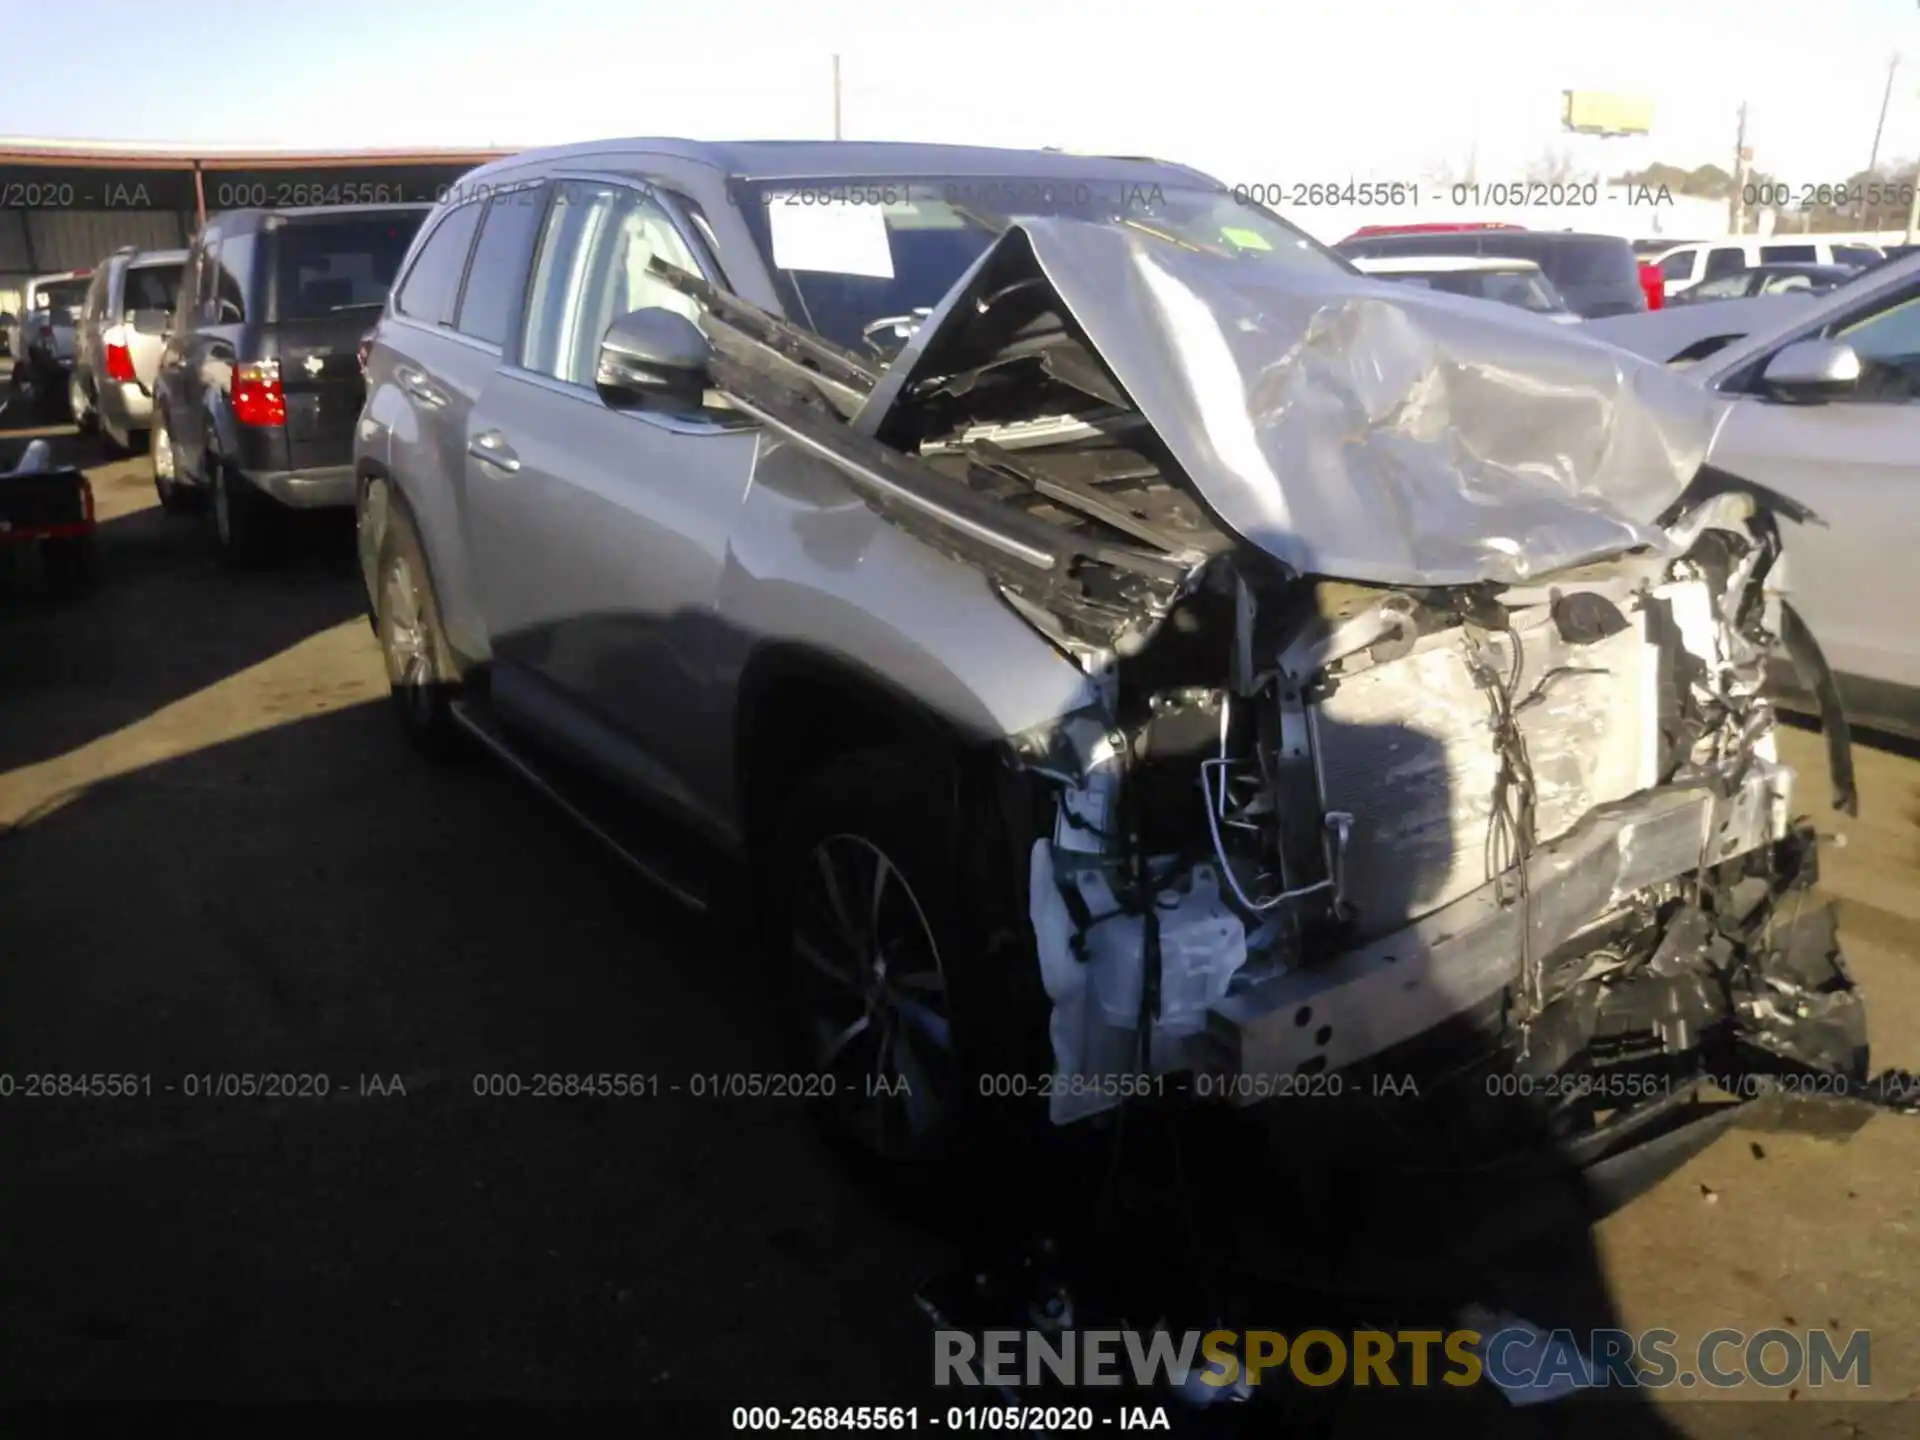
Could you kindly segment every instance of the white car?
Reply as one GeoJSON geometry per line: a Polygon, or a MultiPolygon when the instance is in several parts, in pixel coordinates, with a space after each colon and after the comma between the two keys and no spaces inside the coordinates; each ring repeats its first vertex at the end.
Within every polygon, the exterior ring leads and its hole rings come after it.
{"type": "Polygon", "coordinates": [[[1659,267],[1667,296],[1680,295],[1703,281],[1769,264],[1836,264],[1861,269],[1877,264],[1884,258],[1879,248],[1862,242],[1808,235],[1781,237],[1742,236],[1681,244],[1658,255],[1651,261],[1659,267]]]}
{"type": "Polygon", "coordinates": [[[1351,262],[1364,274],[1398,282],[1414,284],[1437,291],[1493,301],[1520,308],[1561,323],[1579,323],[1579,319],[1535,262],[1519,258],[1449,255],[1394,255],[1356,258],[1351,262]]]}
{"type": "Polygon", "coordinates": [[[1783,527],[1791,599],[1832,666],[1846,714],[1861,723],[1920,737],[1920,635],[1913,618],[1920,604],[1920,338],[1920,255],[1885,267],[1810,302],[1769,296],[1780,308],[1775,324],[1732,343],[1693,368],[1700,382],[1730,402],[1707,456],[1711,467],[1777,491],[1820,517],[1783,527]]]}

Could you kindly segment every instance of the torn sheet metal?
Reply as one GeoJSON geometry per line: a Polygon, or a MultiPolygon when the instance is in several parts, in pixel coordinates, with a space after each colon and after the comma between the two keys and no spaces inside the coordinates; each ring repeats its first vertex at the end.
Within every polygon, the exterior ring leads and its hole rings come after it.
{"type": "Polygon", "coordinates": [[[988,363],[995,340],[982,316],[1023,279],[1049,285],[1098,355],[1223,522],[1297,572],[1383,583],[1513,583],[1625,550],[1668,543],[1654,522],[1699,470],[1725,404],[1681,376],[1517,311],[1346,275],[1304,272],[1279,259],[1209,255],[1136,226],[1045,218],[1010,226],[920,329],[853,421],[866,434],[884,434],[893,408],[943,376],[988,363]]]}

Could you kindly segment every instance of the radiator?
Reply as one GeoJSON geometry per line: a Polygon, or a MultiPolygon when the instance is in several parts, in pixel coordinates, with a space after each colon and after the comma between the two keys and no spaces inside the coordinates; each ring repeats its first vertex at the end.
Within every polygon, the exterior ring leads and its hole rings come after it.
{"type": "MultiPolygon", "coordinates": [[[[1326,808],[1354,815],[1347,853],[1347,893],[1361,934],[1377,934],[1446,904],[1492,879],[1502,866],[1490,850],[1495,793],[1503,762],[1496,749],[1489,697],[1475,681],[1464,631],[1457,628],[1423,638],[1408,655],[1337,679],[1334,691],[1316,706],[1317,741],[1326,808]]],[[[1563,834],[1590,809],[1649,787],[1657,781],[1659,648],[1649,640],[1644,614],[1634,610],[1624,631],[1585,646],[1565,643],[1544,606],[1514,614],[1523,664],[1514,694],[1524,701],[1551,671],[1571,666],[1576,673],[1556,675],[1518,717],[1535,780],[1535,839],[1543,842],[1563,834]]],[[[1497,632],[1486,639],[1488,657],[1503,679],[1510,673],[1513,640],[1497,632]]]]}

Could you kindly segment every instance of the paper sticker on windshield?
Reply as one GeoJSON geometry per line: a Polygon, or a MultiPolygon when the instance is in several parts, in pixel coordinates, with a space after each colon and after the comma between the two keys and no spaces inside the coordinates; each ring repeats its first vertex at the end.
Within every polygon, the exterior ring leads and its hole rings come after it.
{"type": "Polygon", "coordinates": [[[1230,226],[1223,228],[1221,232],[1222,238],[1243,249],[1271,251],[1272,245],[1258,232],[1248,229],[1230,226]]]}
{"type": "Polygon", "coordinates": [[[885,211],[881,206],[839,202],[809,203],[806,193],[769,196],[768,211],[774,264],[781,270],[812,271],[893,279],[894,270],[885,211]]]}

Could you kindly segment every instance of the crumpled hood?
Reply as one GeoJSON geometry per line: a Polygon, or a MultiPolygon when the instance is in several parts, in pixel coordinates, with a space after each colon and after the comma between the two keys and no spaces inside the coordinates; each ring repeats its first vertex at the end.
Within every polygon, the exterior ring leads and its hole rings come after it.
{"type": "Polygon", "coordinates": [[[1513,583],[1642,545],[1666,543],[1653,521],[1684,489],[1704,461],[1723,404],[1681,375],[1514,308],[1336,272],[1302,272],[1279,260],[1222,259],[1123,225],[1042,217],[1011,226],[946,298],[899,357],[855,424],[871,431],[910,382],[929,344],[976,313],[973,280],[1012,247],[1023,247],[1113,374],[1226,526],[1299,572],[1394,584],[1513,583]]]}

